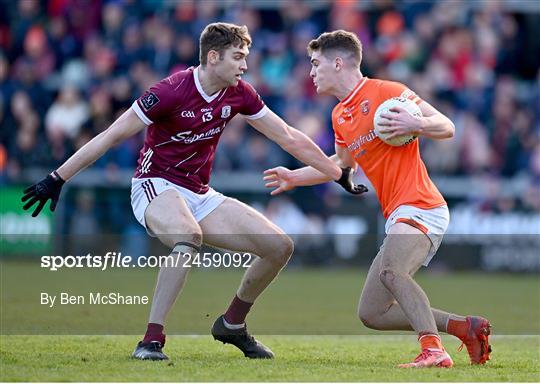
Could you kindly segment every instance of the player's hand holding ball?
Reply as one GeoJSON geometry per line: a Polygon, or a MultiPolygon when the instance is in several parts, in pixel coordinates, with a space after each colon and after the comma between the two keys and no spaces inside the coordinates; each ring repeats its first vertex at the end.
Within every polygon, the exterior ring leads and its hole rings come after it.
{"type": "Polygon", "coordinates": [[[399,97],[394,97],[383,102],[377,109],[375,113],[373,122],[375,134],[384,142],[392,146],[401,146],[409,143],[416,139],[419,130],[422,114],[417,104],[407,98],[399,97]]]}

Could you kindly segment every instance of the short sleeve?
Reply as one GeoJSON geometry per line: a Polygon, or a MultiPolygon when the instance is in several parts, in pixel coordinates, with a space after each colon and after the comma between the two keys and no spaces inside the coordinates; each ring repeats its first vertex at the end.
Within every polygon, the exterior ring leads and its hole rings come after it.
{"type": "Polygon", "coordinates": [[[335,144],[341,147],[347,147],[347,145],[345,141],[341,135],[338,131],[334,130],[335,144]]]}
{"type": "Polygon", "coordinates": [[[243,82],[243,102],[241,107],[239,113],[245,116],[247,119],[254,120],[258,119],[264,116],[268,111],[268,110],[259,94],[256,91],[249,83],[243,82]]]}
{"type": "Polygon", "coordinates": [[[132,108],[141,120],[147,125],[149,125],[170,116],[176,105],[178,103],[174,96],[174,92],[169,81],[164,79],[151,87],[140,97],[132,104],[132,108]]]}
{"type": "Polygon", "coordinates": [[[338,123],[338,119],[340,119],[336,111],[337,105],[332,112],[332,127],[334,134],[334,136],[335,144],[341,147],[347,147],[347,145],[343,137],[337,128],[339,124],[338,123]]]}
{"type": "Polygon", "coordinates": [[[406,98],[418,104],[422,103],[422,99],[406,86],[403,83],[387,81],[382,84],[381,89],[381,93],[384,99],[395,97],[401,97],[406,98]]]}

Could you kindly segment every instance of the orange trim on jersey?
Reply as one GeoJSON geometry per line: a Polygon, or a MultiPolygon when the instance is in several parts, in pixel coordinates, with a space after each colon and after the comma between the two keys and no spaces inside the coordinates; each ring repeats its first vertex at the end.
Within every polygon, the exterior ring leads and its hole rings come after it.
{"type": "Polygon", "coordinates": [[[398,218],[396,221],[396,223],[405,223],[420,230],[422,232],[427,235],[428,233],[429,232],[427,227],[416,221],[408,218],[398,218]]]}

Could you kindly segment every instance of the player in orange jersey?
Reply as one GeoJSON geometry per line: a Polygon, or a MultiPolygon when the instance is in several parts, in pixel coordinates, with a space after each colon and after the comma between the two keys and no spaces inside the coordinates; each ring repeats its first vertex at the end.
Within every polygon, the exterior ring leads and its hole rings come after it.
{"type": "MultiPolygon", "coordinates": [[[[488,342],[490,323],[480,316],[460,316],[432,308],[424,291],[412,278],[421,265],[427,266],[440,244],[449,222],[448,208],[444,199],[429,177],[425,165],[420,157],[418,139],[399,147],[388,146],[376,136],[373,129],[373,116],[378,106],[387,99],[400,96],[416,102],[424,117],[414,117],[401,108],[392,109],[385,115],[383,133],[391,133],[391,137],[409,134],[434,139],[447,139],[453,136],[455,127],[451,121],[401,83],[366,78],[360,71],[362,44],[354,33],[339,30],[323,34],[308,44],[312,68],[310,74],[319,94],[334,95],[340,100],[332,112],[332,116],[336,153],[332,158],[341,166],[355,168],[359,165],[374,187],[386,220],[386,237],[370,268],[361,296],[358,309],[359,318],[367,327],[380,330],[415,330],[421,345],[421,354],[412,362],[399,367],[450,367],[454,364],[442,345],[439,332],[446,332],[456,336],[466,345],[472,364],[483,364],[488,360],[491,349],[488,342]]],[[[273,189],[272,196],[299,186],[313,185],[330,181],[328,177],[310,166],[294,170],[279,167],[265,171],[266,186],[273,189]]]]}

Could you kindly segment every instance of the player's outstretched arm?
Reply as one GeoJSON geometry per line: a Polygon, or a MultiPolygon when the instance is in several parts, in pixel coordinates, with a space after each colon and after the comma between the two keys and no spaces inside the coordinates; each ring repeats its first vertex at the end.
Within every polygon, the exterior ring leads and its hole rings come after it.
{"type": "Polygon", "coordinates": [[[253,127],[278,144],[286,151],[301,161],[311,166],[326,176],[327,180],[334,180],[350,193],[355,194],[359,194],[368,190],[364,186],[356,186],[352,181],[352,173],[350,168],[340,168],[336,163],[326,156],[318,146],[307,136],[298,130],[289,126],[278,116],[273,111],[269,111],[262,117],[255,120],[247,120],[253,127]]]}
{"type": "Polygon", "coordinates": [[[264,116],[258,119],[248,121],[254,128],[279,145],[286,151],[296,158],[304,163],[312,166],[326,175],[331,180],[338,180],[341,176],[342,172],[339,166],[328,158],[322,151],[311,139],[301,132],[289,126],[278,116],[273,111],[268,111],[264,116]]]}
{"type": "Polygon", "coordinates": [[[422,117],[417,117],[413,116],[403,109],[398,107],[391,108],[389,112],[381,115],[385,120],[380,124],[383,128],[379,131],[384,134],[389,133],[388,139],[403,135],[411,134],[439,140],[453,137],[455,131],[455,127],[451,120],[424,100],[418,105],[422,113],[422,117]]]}
{"type": "MultiPolygon", "coordinates": [[[[311,166],[294,170],[290,170],[284,167],[278,167],[266,170],[264,174],[265,187],[272,188],[271,195],[275,195],[292,189],[298,186],[310,186],[332,181],[329,177],[311,166]]],[[[352,176],[357,166],[347,149],[336,145],[336,154],[330,157],[343,171],[341,183],[348,184],[348,187],[343,187],[349,192],[353,194],[359,194],[369,191],[364,185],[355,185],[352,180],[352,176]]]]}
{"type": "Polygon", "coordinates": [[[140,131],[146,126],[135,113],[131,108],[123,114],[107,129],[92,139],[68,159],[63,165],[40,181],[24,190],[24,195],[21,200],[26,203],[23,207],[26,211],[37,203],[39,203],[32,214],[33,217],[37,216],[43,208],[47,200],[51,199],[50,209],[54,212],[60,193],[61,189],[64,183],[76,174],[90,165],[103,155],[108,149],[140,131]]]}

